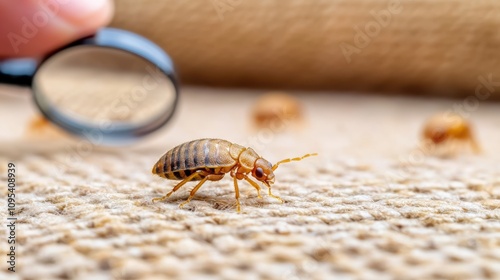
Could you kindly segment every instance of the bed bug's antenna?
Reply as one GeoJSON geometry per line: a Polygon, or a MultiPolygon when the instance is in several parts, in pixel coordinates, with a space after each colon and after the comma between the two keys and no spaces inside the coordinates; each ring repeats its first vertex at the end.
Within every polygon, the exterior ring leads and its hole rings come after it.
{"type": "Polygon", "coordinates": [[[474,137],[471,136],[470,140],[470,144],[472,147],[473,151],[477,154],[478,154],[482,153],[482,149],[481,147],[474,137]]]}
{"type": "Polygon", "coordinates": [[[291,158],[285,159],[278,162],[274,165],[273,165],[272,169],[273,171],[277,169],[279,165],[283,163],[287,163],[293,161],[299,161],[305,158],[313,156],[317,156],[319,154],[315,153],[310,153],[312,154],[307,154],[301,157],[291,158]]]}

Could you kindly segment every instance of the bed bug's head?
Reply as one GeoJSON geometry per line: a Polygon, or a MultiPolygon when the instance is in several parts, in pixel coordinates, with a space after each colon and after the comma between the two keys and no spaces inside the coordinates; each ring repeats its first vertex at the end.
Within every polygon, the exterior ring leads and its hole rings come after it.
{"type": "Polygon", "coordinates": [[[446,130],[439,128],[435,129],[425,131],[425,133],[424,137],[431,140],[434,144],[438,144],[446,141],[449,137],[450,136],[446,130]]]}
{"type": "Polygon", "coordinates": [[[275,177],[274,172],[280,164],[289,162],[294,161],[299,161],[305,158],[312,156],[317,156],[316,152],[311,154],[307,154],[301,157],[285,159],[280,161],[273,165],[268,161],[262,158],[255,161],[254,168],[252,172],[253,177],[269,186],[269,185],[274,183],[275,177]]]}
{"type": "Polygon", "coordinates": [[[255,161],[254,168],[252,171],[252,176],[256,178],[258,180],[265,183],[270,184],[274,183],[275,177],[273,172],[273,168],[272,164],[268,161],[262,158],[260,158],[255,161]]]}
{"type": "Polygon", "coordinates": [[[461,116],[457,114],[449,114],[439,114],[434,116],[428,120],[424,128],[423,134],[424,138],[431,140],[435,144],[439,144],[444,142],[450,139],[466,139],[471,137],[470,126],[468,121],[461,116]]]}

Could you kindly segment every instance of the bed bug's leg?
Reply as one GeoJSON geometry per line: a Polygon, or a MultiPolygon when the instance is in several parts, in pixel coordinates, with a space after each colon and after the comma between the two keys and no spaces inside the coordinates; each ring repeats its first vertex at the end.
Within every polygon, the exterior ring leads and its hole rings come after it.
{"type": "Polygon", "coordinates": [[[233,177],[234,186],[235,190],[235,196],[237,204],[237,212],[239,213],[241,210],[239,198],[239,189],[238,184],[237,180],[238,181],[236,177],[233,177]]]}
{"type": "Polygon", "coordinates": [[[266,184],[268,188],[268,194],[269,196],[274,198],[281,202],[282,203],[284,202],[283,199],[278,196],[273,195],[271,191],[271,186],[266,184]]]}
{"type": "Polygon", "coordinates": [[[180,204],[179,207],[179,208],[183,208],[184,205],[190,202],[190,201],[194,196],[195,194],[198,190],[208,179],[208,177],[205,177],[199,182],[191,192],[187,200],[180,204]]]}
{"type": "Polygon", "coordinates": [[[449,148],[446,154],[447,157],[451,157],[456,155],[462,150],[466,147],[468,140],[458,139],[450,139],[448,142],[448,146],[449,148]]]}
{"type": "Polygon", "coordinates": [[[262,197],[260,193],[261,188],[260,187],[257,183],[252,180],[247,176],[245,174],[244,178],[247,182],[251,184],[257,191],[258,197],[260,199],[262,199],[262,197]]]}
{"type": "Polygon", "coordinates": [[[208,180],[212,181],[216,181],[221,180],[224,176],[224,174],[220,175],[211,174],[207,175],[196,185],[190,193],[190,194],[187,200],[179,205],[179,208],[183,208],[184,205],[190,202],[190,200],[194,197],[196,193],[203,184],[208,180]]]}
{"type": "Polygon", "coordinates": [[[196,176],[199,175],[203,175],[201,174],[205,171],[199,171],[192,174],[183,180],[174,187],[169,193],[162,197],[153,198],[152,201],[154,203],[158,201],[162,201],[168,198],[169,197],[176,191],[185,184],[190,181],[196,176]]]}

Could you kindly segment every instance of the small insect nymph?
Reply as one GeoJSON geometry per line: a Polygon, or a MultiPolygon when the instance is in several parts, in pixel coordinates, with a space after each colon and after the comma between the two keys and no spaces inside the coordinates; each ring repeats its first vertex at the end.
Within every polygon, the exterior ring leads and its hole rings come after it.
{"type": "Polygon", "coordinates": [[[293,96],[282,92],[271,92],[260,97],[253,107],[253,121],[255,129],[269,128],[276,132],[281,132],[287,129],[289,125],[297,128],[301,125],[304,124],[305,116],[303,107],[299,100],[293,96]]]}
{"type": "Polygon", "coordinates": [[[165,200],[186,183],[190,181],[200,181],[192,190],[187,200],[178,206],[181,208],[192,199],[201,186],[208,180],[213,181],[221,180],[228,172],[233,178],[237,207],[237,211],[240,212],[239,192],[238,180],[245,180],[257,190],[258,197],[262,198],[260,194],[260,186],[248,176],[250,175],[268,187],[268,195],[282,202],[284,201],[277,196],[273,195],[271,191],[271,186],[274,182],[275,178],[274,172],[280,164],[292,161],[298,161],[318,154],[307,154],[301,157],[287,159],[280,161],[274,165],[260,156],[252,149],[220,139],[199,139],[182,144],[170,150],[163,155],[153,167],[152,173],[164,178],[172,180],[182,180],[168,193],[165,196],[152,199],[153,202],[165,200]]]}
{"type": "Polygon", "coordinates": [[[449,114],[444,113],[433,116],[429,119],[425,125],[422,134],[424,140],[429,142],[434,146],[447,148],[446,154],[457,152],[456,151],[457,144],[462,145],[466,143],[470,144],[471,148],[475,153],[479,153],[481,150],[474,137],[471,125],[468,121],[458,114],[449,113],[449,114]]]}

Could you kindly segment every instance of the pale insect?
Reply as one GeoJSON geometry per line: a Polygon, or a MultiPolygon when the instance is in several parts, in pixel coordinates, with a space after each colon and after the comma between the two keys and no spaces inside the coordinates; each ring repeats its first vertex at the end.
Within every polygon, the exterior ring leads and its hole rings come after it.
{"type": "Polygon", "coordinates": [[[268,187],[268,192],[269,196],[283,202],[281,198],[272,194],[271,187],[275,180],[275,176],[273,172],[280,164],[292,161],[298,161],[310,156],[315,156],[317,153],[307,154],[301,157],[286,159],[280,161],[273,165],[268,161],[257,154],[252,148],[248,148],[220,139],[200,139],[187,142],[175,147],[164,154],[153,167],[152,173],[164,178],[172,180],[182,180],[168,193],[165,196],[153,199],[153,202],[165,200],[186,183],[190,181],[200,181],[191,192],[187,200],[178,206],[182,207],[191,200],[199,189],[207,180],[214,181],[221,180],[228,172],[233,178],[237,207],[237,211],[240,212],[239,192],[238,180],[245,180],[257,190],[258,197],[261,198],[259,185],[248,176],[250,175],[268,187]]]}

